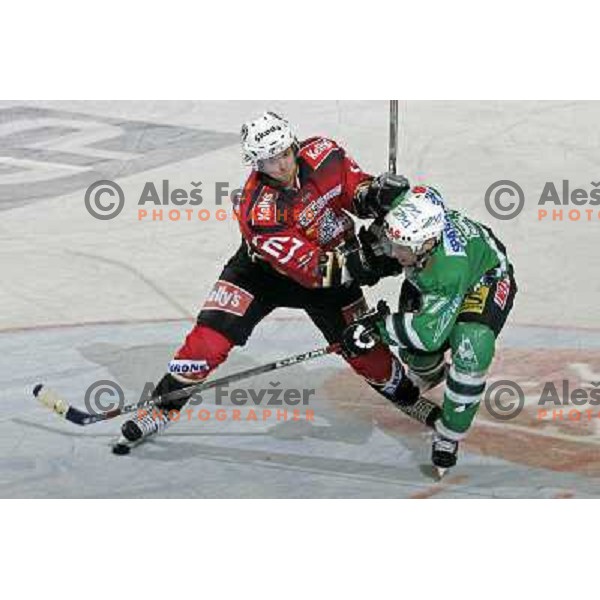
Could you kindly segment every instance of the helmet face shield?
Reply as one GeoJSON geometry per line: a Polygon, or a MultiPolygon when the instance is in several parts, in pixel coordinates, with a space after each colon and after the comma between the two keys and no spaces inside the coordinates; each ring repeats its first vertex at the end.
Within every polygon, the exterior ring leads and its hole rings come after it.
{"type": "Polygon", "coordinates": [[[287,182],[294,178],[297,168],[295,152],[291,145],[290,147],[272,158],[258,160],[255,168],[260,171],[279,181],[287,182]]]}
{"type": "Polygon", "coordinates": [[[413,263],[417,256],[410,246],[393,243],[385,234],[379,241],[380,250],[385,255],[396,260],[405,267],[413,263]]]}
{"type": "Polygon", "coordinates": [[[391,256],[398,259],[411,255],[411,254],[416,255],[413,249],[409,246],[400,245],[396,244],[390,244],[391,249],[390,254],[391,256]]]}
{"type": "Polygon", "coordinates": [[[406,267],[411,266],[421,266],[427,259],[430,253],[435,247],[437,243],[435,239],[431,237],[417,252],[410,246],[395,244],[388,241],[388,247],[386,254],[392,258],[396,259],[400,264],[406,267]]]}
{"type": "Polygon", "coordinates": [[[388,256],[392,256],[393,249],[393,245],[392,243],[387,236],[388,235],[384,235],[380,237],[379,243],[381,250],[384,254],[388,256]]]}

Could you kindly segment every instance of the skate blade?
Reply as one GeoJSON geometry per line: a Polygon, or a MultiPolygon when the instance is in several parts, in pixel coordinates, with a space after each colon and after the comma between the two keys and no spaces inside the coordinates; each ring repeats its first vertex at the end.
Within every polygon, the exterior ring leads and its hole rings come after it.
{"type": "Polygon", "coordinates": [[[445,474],[448,469],[437,467],[428,462],[429,463],[422,463],[419,467],[421,474],[426,478],[431,480],[435,482],[440,482],[443,478],[445,474]]]}
{"type": "Polygon", "coordinates": [[[444,477],[446,473],[449,469],[435,466],[432,468],[434,469],[434,473],[438,481],[441,481],[444,477]]]}

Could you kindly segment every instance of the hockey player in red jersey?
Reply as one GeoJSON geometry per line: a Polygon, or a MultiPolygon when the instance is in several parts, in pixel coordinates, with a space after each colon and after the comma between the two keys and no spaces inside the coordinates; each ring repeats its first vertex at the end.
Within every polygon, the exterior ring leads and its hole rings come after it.
{"type": "MultiPolygon", "coordinates": [[[[409,186],[406,179],[389,174],[374,177],[364,172],[335,140],[315,136],[299,143],[285,119],[271,112],[242,126],[242,146],[245,162],[253,167],[236,208],[242,238],[240,247],[227,263],[199,313],[196,324],[171,362],[170,369],[156,387],[153,395],[161,396],[201,381],[226,360],[233,347],[244,345],[257,324],[278,307],[303,309],[330,344],[340,342],[345,327],[368,309],[360,285],[376,283],[385,265],[372,266],[377,257],[364,255],[355,235],[353,221],[346,211],[362,218],[372,218],[386,214],[393,200],[409,186]],[[181,376],[183,364],[188,375],[181,376]]],[[[405,375],[401,364],[385,345],[377,344],[371,351],[360,355],[343,355],[350,366],[376,390],[399,407],[409,407],[418,400],[418,390],[405,375]]],[[[157,407],[162,409],[124,422],[122,433],[127,440],[134,441],[166,427],[170,410],[181,410],[189,396],[176,400],[158,399],[157,407]]],[[[398,269],[398,262],[392,261],[393,269],[398,269]]]]}

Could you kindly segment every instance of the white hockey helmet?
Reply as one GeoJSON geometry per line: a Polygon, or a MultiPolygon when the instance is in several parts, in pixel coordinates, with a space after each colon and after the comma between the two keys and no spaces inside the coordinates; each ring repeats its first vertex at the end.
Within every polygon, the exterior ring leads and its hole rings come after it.
{"type": "Polygon", "coordinates": [[[287,120],[272,112],[268,111],[258,118],[243,125],[241,131],[241,140],[244,162],[257,167],[259,161],[271,158],[283,152],[296,143],[296,138],[287,120]]]}
{"type": "Polygon", "coordinates": [[[402,197],[401,201],[389,211],[384,220],[384,230],[387,238],[391,244],[410,248],[417,255],[422,254],[424,245],[427,241],[433,239],[437,244],[441,239],[445,224],[445,212],[443,200],[437,191],[432,188],[418,186],[402,197]],[[439,201],[431,201],[434,194],[439,201]]]}

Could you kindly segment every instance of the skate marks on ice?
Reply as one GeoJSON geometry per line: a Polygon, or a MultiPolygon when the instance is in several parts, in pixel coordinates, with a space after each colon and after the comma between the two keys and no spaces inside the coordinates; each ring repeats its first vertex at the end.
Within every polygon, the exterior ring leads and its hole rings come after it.
{"type": "MultiPolygon", "coordinates": [[[[298,365],[277,379],[285,387],[303,387],[308,381],[317,391],[314,409],[317,414],[316,422],[180,422],[169,433],[142,447],[125,459],[110,455],[110,445],[119,423],[105,422],[82,430],[39,407],[30,397],[31,382],[9,369],[7,358],[19,348],[28,348],[29,358],[23,349],[24,370],[58,388],[72,402],[80,405],[83,392],[93,379],[113,379],[132,395],[149,376],[156,377],[164,371],[163,358],[171,355],[189,324],[172,325],[108,326],[1,335],[3,372],[7,374],[1,397],[8,417],[0,424],[3,459],[0,463],[0,497],[93,497],[182,496],[232,497],[397,496],[420,490],[415,469],[407,461],[406,451],[378,434],[371,421],[356,421],[330,404],[321,392],[321,383],[342,364],[334,358],[310,368],[298,365]],[[374,438],[378,449],[370,448],[374,438]]],[[[260,354],[264,349],[263,336],[258,331],[255,348],[233,354],[227,368],[232,371],[253,366],[271,358],[260,354]]],[[[270,350],[273,357],[290,354],[295,333],[270,350]]],[[[309,348],[323,343],[318,337],[304,334],[299,342],[309,348]]],[[[272,376],[248,382],[249,388],[258,389],[274,380],[272,376]]],[[[214,396],[207,395],[202,407],[214,409],[214,396]]],[[[268,337],[273,337],[273,325],[269,326],[268,337]]]]}
{"type": "MultiPolygon", "coordinates": [[[[0,335],[1,355],[0,364],[4,382],[1,396],[6,415],[1,423],[0,445],[4,459],[0,461],[0,497],[50,496],[55,497],[134,497],[139,494],[162,496],[169,491],[174,495],[209,496],[230,495],[296,495],[296,484],[286,480],[285,486],[281,483],[260,485],[253,492],[247,487],[262,480],[262,475],[253,471],[266,469],[287,472],[294,461],[294,453],[303,447],[303,434],[286,424],[254,423],[180,423],[173,427],[173,438],[163,437],[128,462],[111,455],[109,449],[119,425],[116,421],[99,424],[88,429],[80,429],[43,410],[31,398],[31,375],[56,387],[74,404],[81,405],[84,391],[91,382],[98,379],[113,379],[133,396],[147,379],[156,379],[164,370],[165,357],[171,356],[189,325],[185,323],[179,325],[107,326],[0,335]],[[228,477],[221,469],[223,460],[239,471],[228,477]],[[22,362],[22,372],[11,368],[8,356],[22,362]],[[250,441],[260,439],[260,450],[254,450],[250,441]],[[173,472],[181,473],[180,481],[173,485],[173,472]],[[227,492],[230,482],[239,488],[227,492]],[[208,438],[212,444],[195,443],[208,438]],[[275,445],[267,440],[272,436],[275,445]]],[[[252,352],[235,354],[227,367],[233,371],[262,363],[256,350],[252,352]]],[[[299,382],[281,378],[282,385],[298,388],[299,382]]],[[[335,464],[325,466],[323,473],[335,473],[335,464]]],[[[267,382],[258,380],[251,384],[256,389],[267,382]]],[[[353,488],[348,494],[361,495],[360,489],[353,488]]],[[[311,494],[312,486],[308,485],[302,493],[311,494]]],[[[211,407],[211,399],[208,395],[204,405],[211,407]]],[[[363,444],[364,436],[359,433],[358,441],[363,444]]],[[[279,348],[272,356],[281,356],[279,348]]],[[[296,369],[295,378],[303,372],[296,369]]]]}
{"type": "Polygon", "coordinates": [[[594,404],[590,393],[600,387],[600,331],[580,329],[547,329],[539,327],[510,328],[504,335],[497,352],[489,384],[502,380],[509,380],[518,384],[524,392],[524,408],[515,418],[508,421],[497,421],[483,405],[477,422],[478,426],[469,437],[466,446],[484,455],[499,456],[517,463],[562,472],[576,473],[596,478],[600,476],[600,406],[594,404]],[[572,395],[577,388],[588,397],[583,404],[571,403],[572,395]],[[556,397],[562,404],[539,400],[547,397],[548,390],[556,390],[556,397]],[[570,397],[565,399],[565,386],[570,397]]]}
{"type": "MultiPolygon", "coordinates": [[[[597,450],[600,439],[597,435],[588,435],[586,431],[572,431],[573,439],[566,440],[563,435],[550,429],[542,436],[539,431],[527,426],[527,407],[523,412],[523,417],[516,419],[520,424],[498,423],[483,407],[475,426],[462,446],[457,467],[449,470],[442,482],[437,482],[430,466],[430,438],[419,425],[401,416],[383,400],[366,392],[362,397],[358,388],[363,382],[356,382],[339,371],[329,382],[329,398],[338,409],[352,413],[355,420],[371,422],[376,430],[394,438],[411,452],[411,461],[418,466],[422,481],[436,484],[413,496],[465,497],[475,497],[479,494],[486,497],[547,497],[596,496],[600,491],[600,481],[597,477],[600,460],[597,450]]],[[[432,399],[441,402],[441,392],[431,394],[432,399]]],[[[495,370],[495,377],[503,378],[501,371],[495,370]]]]}
{"type": "MultiPolygon", "coordinates": [[[[81,430],[39,407],[29,395],[31,382],[21,373],[31,373],[63,392],[72,403],[80,405],[83,392],[96,379],[114,379],[131,398],[146,380],[156,379],[164,370],[164,362],[177,346],[189,326],[188,322],[159,324],[102,326],[0,334],[0,366],[5,380],[1,396],[6,418],[0,422],[0,497],[563,497],[600,497],[595,425],[584,428],[581,423],[534,424],[528,406],[514,423],[495,423],[484,410],[461,452],[460,463],[440,483],[424,477],[419,467],[429,462],[430,442],[428,432],[402,415],[347,370],[339,357],[330,357],[235,385],[256,391],[278,381],[284,388],[314,387],[314,420],[256,421],[180,421],[163,435],[133,451],[129,457],[114,457],[109,449],[120,424],[114,420],[81,430]],[[7,357],[22,348],[23,370],[10,369],[7,357]]],[[[590,346],[590,350],[571,349],[569,337],[546,329],[548,354],[522,346],[524,338],[516,328],[503,341],[493,376],[522,382],[564,377],[564,369],[577,369],[583,378],[597,370],[600,348],[582,334],[576,339],[590,346]]],[[[306,319],[286,323],[272,318],[260,326],[248,347],[234,351],[220,375],[323,344],[306,319]]],[[[195,409],[215,410],[215,395],[210,392],[195,409]]]]}

